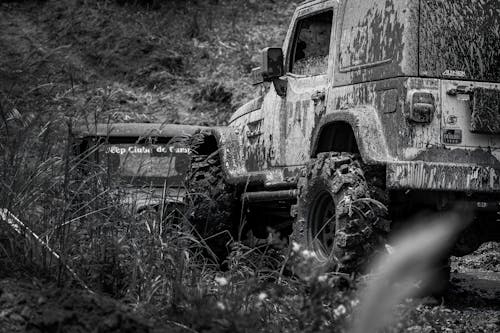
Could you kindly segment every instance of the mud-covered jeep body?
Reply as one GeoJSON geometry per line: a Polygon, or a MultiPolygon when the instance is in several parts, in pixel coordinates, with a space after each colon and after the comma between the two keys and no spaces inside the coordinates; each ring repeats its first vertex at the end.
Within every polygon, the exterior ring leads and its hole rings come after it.
{"type": "Polygon", "coordinates": [[[498,33],[500,4],[495,1],[486,2],[491,14],[479,3],[471,5],[471,13],[484,13],[483,26],[478,26],[477,17],[469,17],[467,6],[454,1],[441,1],[442,8],[436,9],[431,1],[309,1],[297,9],[284,45],[284,71],[281,76],[267,79],[282,80],[287,92],[281,96],[272,85],[267,93],[239,109],[232,117],[229,128],[219,133],[229,179],[238,183],[238,176],[260,179],[266,187],[285,187],[309,160],[321,152],[338,151],[359,152],[365,164],[387,165],[388,187],[392,189],[407,189],[493,193],[500,191],[500,180],[494,168],[499,166],[500,150],[500,136],[497,131],[500,117],[482,118],[489,111],[498,116],[500,93],[500,39],[494,32],[498,33]],[[305,21],[315,22],[329,12],[331,38],[325,38],[327,57],[324,64],[295,72],[296,44],[300,44],[300,24],[305,21]],[[464,17],[453,17],[453,22],[468,20],[458,27],[445,19],[458,13],[464,17]],[[453,30],[453,34],[446,35],[447,30],[453,30]]]}
{"type": "MultiPolygon", "coordinates": [[[[339,269],[352,270],[360,267],[379,239],[394,227],[395,222],[423,208],[445,209],[455,201],[468,201],[475,204],[478,218],[457,243],[454,254],[466,254],[487,240],[500,240],[500,225],[495,219],[500,207],[500,2],[495,0],[473,1],[435,0],[312,0],[300,4],[294,14],[282,48],[267,48],[262,53],[262,66],[254,73],[260,88],[259,96],[237,110],[226,127],[206,128],[167,124],[156,137],[171,145],[171,137],[188,135],[191,155],[190,194],[194,209],[190,216],[200,235],[208,237],[217,245],[227,245],[227,240],[215,241],[213,235],[240,237],[250,229],[255,236],[265,238],[270,228],[293,237],[318,253],[333,254],[339,263],[339,269]]],[[[105,140],[109,145],[143,143],[140,138],[150,138],[149,130],[160,131],[160,125],[136,125],[118,125],[118,133],[109,132],[104,124],[98,131],[81,133],[84,142],[105,140]]],[[[172,163],[163,161],[158,164],[163,182],[170,177],[164,174],[172,163]]],[[[87,151],[90,146],[83,145],[81,151],[87,151]]]]}
{"type": "MultiPolygon", "coordinates": [[[[495,217],[500,201],[500,2],[493,0],[479,1],[387,0],[317,0],[303,2],[295,12],[282,48],[264,49],[262,66],[254,73],[261,85],[261,95],[234,112],[228,127],[211,129],[206,135],[205,154],[218,150],[226,182],[244,203],[247,222],[258,234],[268,226],[290,226],[295,217],[295,233],[308,233],[313,238],[320,233],[338,233],[339,223],[326,232],[325,225],[313,226],[309,220],[330,221],[341,199],[358,194],[340,193],[358,179],[377,184],[366,184],[371,197],[383,192],[377,199],[392,207],[392,216],[421,209],[422,205],[440,209],[457,200],[473,201],[479,210],[493,213],[488,219],[479,219],[475,225],[475,236],[474,244],[459,252],[468,252],[481,241],[500,239],[500,228],[495,217]],[[341,169],[350,174],[365,173],[333,184],[341,169]],[[322,192],[333,198],[334,207],[323,198],[322,192]],[[311,187],[321,187],[312,195],[311,187]],[[366,178],[368,168],[373,175],[366,178]],[[329,216],[319,212],[330,210],[329,216]]],[[[355,234],[320,238],[328,248],[340,243],[362,243],[363,239],[355,239],[362,231],[357,229],[355,234]]]]}

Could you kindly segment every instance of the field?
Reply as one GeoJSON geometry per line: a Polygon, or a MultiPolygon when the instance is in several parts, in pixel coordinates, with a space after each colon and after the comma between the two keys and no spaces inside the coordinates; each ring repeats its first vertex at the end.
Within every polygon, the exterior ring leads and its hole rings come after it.
{"type": "MultiPolygon", "coordinates": [[[[210,125],[225,125],[231,113],[257,92],[250,82],[250,70],[259,64],[258,53],[262,47],[280,45],[297,1],[263,0],[153,1],[141,6],[140,1],[45,0],[0,2],[0,208],[6,208],[62,257],[60,261],[38,242],[17,233],[0,219],[0,332],[354,332],[368,301],[362,292],[374,277],[322,272],[308,252],[292,244],[250,244],[234,239],[227,245],[231,253],[222,268],[190,223],[189,213],[176,211],[159,222],[147,215],[137,216],[119,208],[107,185],[90,178],[80,179],[71,150],[71,128],[82,122],[153,122],[210,125]]],[[[382,332],[500,332],[500,248],[498,243],[487,243],[472,255],[452,260],[452,286],[442,299],[392,298],[389,292],[378,300],[379,311],[388,317],[373,319],[373,329],[379,325],[382,332]]]]}

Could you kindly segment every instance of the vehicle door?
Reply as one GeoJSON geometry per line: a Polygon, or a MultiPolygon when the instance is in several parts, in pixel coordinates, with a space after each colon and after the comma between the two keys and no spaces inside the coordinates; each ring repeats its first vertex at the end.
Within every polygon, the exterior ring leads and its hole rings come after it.
{"type": "Polygon", "coordinates": [[[326,112],[326,88],[328,84],[330,70],[333,66],[333,56],[330,45],[333,45],[335,8],[337,1],[327,1],[319,3],[315,3],[298,11],[291,37],[285,51],[285,66],[287,85],[286,96],[278,120],[280,125],[279,154],[277,161],[277,166],[285,166],[289,169],[297,169],[309,160],[310,155],[312,131],[316,120],[326,112]]]}

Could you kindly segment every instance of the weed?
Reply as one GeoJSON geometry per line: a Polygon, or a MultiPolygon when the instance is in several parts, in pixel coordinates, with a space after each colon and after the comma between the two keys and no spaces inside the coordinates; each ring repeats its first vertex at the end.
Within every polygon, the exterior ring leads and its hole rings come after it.
{"type": "MultiPolygon", "coordinates": [[[[134,0],[118,7],[113,1],[53,1],[40,5],[9,5],[0,12],[0,51],[0,207],[9,209],[61,257],[59,263],[21,236],[10,231],[0,220],[0,276],[13,276],[11,270],[37,277],[44,276],[70,288],[64,306],[84,300],[81,312],[93,307],[94,301],[75,291],[74,280],[62,266],[66,265],[98,295],[108,294],[128,305],[159,327],[175,327],[186,331],[277,332],[344,332],[358,304],[353,277],[328,272],[311,254],[293,245],[277,249],[267,244],[252,246],[233,240],[229,243],[230,253],[223,271],[207,253],[207,241],[196,232],[186,212],[194,207],[164,207],[159,214],[147,211],[139,215],[123,203],[123,196],[115,189],[124,185],[102,166],[72,155],[73,139],[68,133],[75,123],[150,121],[215,124],[225,124],[231,110],[252,98],[249,72],[259,63],[255,55],[265,46],[279,45],[284,35],[284,29],[296,2],[217,0],[208,2],[172,1],[158,6],[137,7],[134,0]]],[[[400,316],[398,327],[425,327],[430,321],[444,325],[451,316],[441,307],[433,309],[405,303],[396,308],[400,316]]],[[[34,325],[59,325],[60,321],[45,320],[45,310],[33,318],[34,325]]],[[[117,316],[105,306],[100,312],[109,319],[104,329],[114,327],[117,316]]],[[[86,318],[86,325],[93,325],[92,319],[86,318]]],[[[43,307],[43,298],[37,306],[43,307]]]]}

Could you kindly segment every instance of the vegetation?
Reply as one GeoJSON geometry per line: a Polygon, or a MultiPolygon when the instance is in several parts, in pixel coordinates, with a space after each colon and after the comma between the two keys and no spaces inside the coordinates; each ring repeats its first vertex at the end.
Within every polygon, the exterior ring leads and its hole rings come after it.
{"type": "MultiPolygon", "coordinates": [[[[0,285],[0,305],[11,310],[0,314],[0,332],[29,329],[42,332],[90,330],[110,331],[249,332],[297,332],[346,331],[359,303],[357,285],[364,282],[342,274],[320,272],[311,254],[294,245],[249,247],[236,239],[230,243],[231,253],[223,271],[215,259],[205,255],[206,247],[191,225],[189,216],[180,211],[167,215],[160,221],[150,216],[136,216],[119,205],[119,201],[110,190],[113,181],[101,169],[83,176],[72,153],[71,128],[78,122],[140,121],[222,125],[234,109],[252,97],[254,91],[249,78],[251,69],[258,65],[256,55],[262,47],[281,44],[292,12],[298,2],[219,0],[206,2],[190,1],[136,1],[51,0],[42,2],[0,3],[0,208],[8,209],[62,258],[58,261],[39,241],[27,238],[0,222],[0,278],[33,281],[28,287],[3,281],[0,285]],[[62,286],[66,287],[66,292],[53,291],[62,286]],[[23,294],[24,304],[18,301],[23,294]]],[[[451,315],[443,308],[426,308],[409,301],[398,308],[398,324],[387,332],[400,331],[414,326],[455,327],[447,321],[451,315]]]]}

